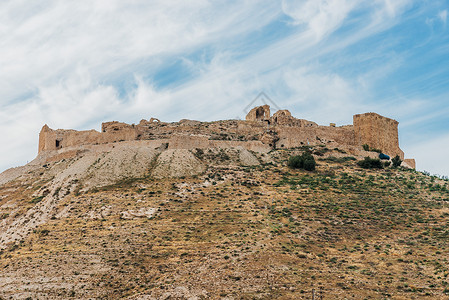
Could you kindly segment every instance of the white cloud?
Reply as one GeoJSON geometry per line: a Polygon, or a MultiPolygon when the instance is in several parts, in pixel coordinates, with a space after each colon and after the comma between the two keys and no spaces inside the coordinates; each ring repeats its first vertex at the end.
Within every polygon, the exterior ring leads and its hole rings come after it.
{"type": "Polygon", "coordinates": [[[1,159],[0,166],[4,167],[24,163],[24,159],[31,160],[37,152],[38,133],[43,124],[47,123],[51,128],[93,129],[100,130],[100,122],[114,120],[126,121],[130,123],[139,121],[143,118],[148,119],[152,116],[156,116],[162,113],[171,104],[168,93],[158,92],[150,85],[139,78],[136,78],[136,87],[127,94],[124,98],[120,98],[117,90],[114,86],[98,84],[85,69],[80,69],[69,78],[52,85],[40,88],[38,93],[31,99],[18,104],[4,106],[0,113],[0,130],[2,134],[3,143],[0,152],[5,159],[1,159]]]}
{"type": "Polygon", "coordinates": [[[443,10],[439,12],[438,15],[439,18],[444,25],[445,27],[447,22],[448,11],[447,10],[443,10]]]}
{"type": "Polygon", "coordinates": [[[54,127],[85,129],[93,125],[98,128],[100,121],[113,118],[133,122],[137,118],[158,115],[171,104],[171,91],[156,91],[151,83],[141,78],[159,66],[167,62],[167,58],[195,51],[206,45],[219,45],[227,40],[258,29],[271,22],[279,13],[275,8],[278,4],[265,0],[255,2],[247,1],[219,4],[204,0],[180,1],[167,1],[163,0],[143,1],[96,0],[90,1],[40,1],[6,0],[0,2],[0,130],[4,142],[0,149],[0,170],[8,166],[24,163],[26,158],[31,159],[36,154],[37,133],[45,122],[54,127]],[[136,89],[121,90],[107,82],[109,77],[119,82],[124,76],[131,77],[136,76],[136,89]]]}
{"type": "Polygon", "coordinates": [[[100,76],[121,70],[141,59],[146,59],[144,68],[155,68],[164,57],[178,53],[185,53],[205,44],[219,43],[227,37],[234,36],[259,28],[273,19],[277,14],[269,0],[261,3],[236,2],[231,5],[214,5],[209,1],[202,0],[186,1],[127,1],[111,0],[106,3],[102,0],[86,1],[43,1],[27,10],[27,5],[22,1],[11,0],[0,2],[0,17],[2,44],[0,59],[0,78],[2,99],[13,99],[20,96],[24,88],[32,90],[36,86],[45,85],[70,72],[79,65],[88,66],[94,76],[100,76]],[[256,7],[262,4],[266,5],[266,9],[258,13],[254,13],[256,7]],[[257,23],[251,18],[258,18],[257,23]],[[23,89],[16,89],[21,84],[23,89]]]}
{"type": "Polygon", "coordinates": [[[355,7],[358,1],[348,0],[306,0],[302,1],[294,0],[282,0],[282,8],[284,13],[293,19],[295,24],[306,24],[317,40],[320,40],[340,27],[344,20],[355,7]]]}
{"type": "Polygon", "coordinates": [[[398,15],[408,6],[414,2],[411,0],[376,0],[378,4],[382,7],[381,11],[388,14],[390,17],[394,17],[398,15]]]}
{"type": "MultiPolygon", "coordinates": [[[[228,1],[222,4],[209,0],[175,1],[156,0],[110,1],[95,0],[67,1],[35,1],[31,4],[23,0],[0,1],[0,130],[4,143],[0,148],[0,170],[8,166],[20,164],[34,157],[37,151],[38,133],[44,122],[55,128],[99,129],[101,121],[119,120],[130,123],[139,122],[141,118],[157,117],[169,122],[184,118],[212,120],[244,116],[243,109],[261,91],[266,91],[281,107],[289,109],[298,117],[324,123],[334,121],[341,124],[351,123],[353,113],[363,112],[367,107],[366,101],[374,82],[396,67],[395,60],[387,59],[382,66],[372,66],[354,75],[339,73],[338,61],[329,65],[320,61],[324,57],[329,57],[365,39],[394,26],[411,0],[362,0],[295,0],[228,1]],[[172,64],[172,60],[180,61],[194,75],[169,87],[159,87],[154,83],[156,70],[172,64]],[[289,35],[272,37],[258,45],[252,38],[259,35],[267,24],[281,20],[284,14],[288,15],[296,26],[292,26],[289,35]],[[338,31],[349,19],[352,28],[345,31],[330,43],[319,43],[338,31]],[[207,52],[205,59],[191,58],[189,54],[203,51],[207,52]]],[[[345,56],[346,60],[355,60],[353,56],[345,56]]],[[[383,40],[382,45],[388,45],[389,40],[383,40]]],[[[368,56],[379,54],[372,50],[368,56]]]]}
{"type": "Polygon", "coordinates": [[[303,67],[293,70],[289,70],[284,73],[284,80],[291,94],[289,98],[289,107],[296,110],[300,116],[325,125],[329,122],[336,122],[342,125],[350,124],[351,120],[347,120],[354,114],[358,112],[363,105],[360,101],[359,95],[362,94],[356,82],[351,82],[337,74],[317,72],[317,67],[313,69],[303,67]],[[329,120],[329,116],[332,116],[333,120],[329,120]]]}

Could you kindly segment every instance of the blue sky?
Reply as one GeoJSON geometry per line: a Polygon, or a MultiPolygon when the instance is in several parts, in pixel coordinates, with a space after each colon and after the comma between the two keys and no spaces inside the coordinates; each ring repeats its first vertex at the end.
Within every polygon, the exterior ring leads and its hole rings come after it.
{"type": "Polygon", "coordinates": [[[0,170],[24,164],[36,157],[39,131],[46,122],[51,128],[99,129],[101,122],[115,120],[135,123],[153,116],[165,121],[176,121],[183,118],[206,120],[244,118],[244,108],[263,90],[281,107],[290,110],[294,116],[314,121],[324,125],[334,121],[339,125],[352,124],[352,114],[372,111],[399,120],[400,145],[408,157],[416,158],[418,169],[441,175],[449,175],[449,87],[449,60],[448,1],[376,0],[285,0],[235,1],[181,0],[125,1],[114,0],[46,1],[3,0],[0,4],[0,129],[3,138],[0,147],[0,170]]]}

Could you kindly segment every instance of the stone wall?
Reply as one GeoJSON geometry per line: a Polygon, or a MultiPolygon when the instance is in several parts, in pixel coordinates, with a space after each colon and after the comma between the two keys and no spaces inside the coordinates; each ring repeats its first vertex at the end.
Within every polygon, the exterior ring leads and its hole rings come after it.
{"type": "Polygon", "coordinates": [[[415,159],[404,159],[404,163],[407,164],[405,165],[413,169],[416,169],[416,164],[415,159]]]}
{"type": "Polygon", "coordinates": [[[39,138],[39,152],[86,145],[99,145],[124,141],[169,141],[167,147],[175,149],[186,149],[216,147],[245,147],[250,150],[256,149],[264,151],[268,148],[293,148],[308,145],[326,145],[330,147],[343,147],[362,150],[362,145],[367,143],[370,147],[379,149],[391,156],[399,155],[403,160],[404,154],[399,147],[398,134],[398,122],[374,113],[367,113],[354,116],[354,125],[338,126],[320,126],[314,122],[293,117],[288,110],[280,110],[271,117],[269,105],[253,108],[248,114],[245,121],[235,120],[229,120],[210,122],[203,122],[191,120],[182,120],[178,122],[166,123],[153,118],[148,121],[143,119],[138,125],[131,125],[115,121],[103,123],[101,132],[93,130],[83,131],[51,129],[46,125],[42,128],[39,138]]]}
{"type": "Polygon", "coordinates": [[[332,143],[355,146],[356,145],[354,135],[354,131],[352,127],[330,127],[324,126],[302,127],[279,126],[275,129],[279,138],[276,144],[277,148],[289,148],[300,147],[306,145],[324,145],[332,143]]]}
{"type": "Polygon", "coordinates": [[[269,120],[271,116],[270,111],[270,106],[268,105],[262,105],[264,106],[259,106],[254,108],[247,114],[246,119],[248,121],[262,121],[269,120]]]}
{"type": "Polygon", "coordinates": [[[387,118],[375,113],[366,113],[362,114],[354,115],[353,119],[355,138],[356,144],[360,146],[366,144],[373,148],[379,149],[384,153],[393,156],[399,155],[404,160],[404,152],[399,148],[398,129],[398,121],[388,118],[387,118]]]}
{"type": "Polygon", "coordinates": [[[54,130],[45,125],[42,129],[39,135],[39,146],[38,148],[39,152],[46,150],[57,150],[62,148],[73,147],[84,145],[91,145],[111,143],[122,141],[136,140],[136,130],[133,128],[123,128],[117,131],[113,130],[104,132],[101,133],[95,130],[82,131],[70,130],[54,130]]]}
{"type": "Polygon", "coordinates": [[[111,121],[113,122],[108,122],[102,123],[102,132],[105,133],[111,133],[115,132],[120,131],[134,130],[135,125],[131,125],[124,123],[116,121],[111,121]]]}

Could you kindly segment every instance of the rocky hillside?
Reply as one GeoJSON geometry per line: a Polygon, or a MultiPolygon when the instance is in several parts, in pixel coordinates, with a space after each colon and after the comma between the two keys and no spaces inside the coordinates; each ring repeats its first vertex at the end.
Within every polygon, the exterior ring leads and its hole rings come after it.
{"type": "Polygon", "coordinates": [[[7,299],[254,299],[311,299],[314,292],[316,299],[423,299],[446,299],[449,295],[448,245],[449,237],[449,186],[447,181],[405,169],[362,169],[355,162],[363,157],[354,157],[337,148],[333,149],[317,146],[311,149],[318,164],[315,171],[292,170],[287,167],[288,158],[303,152],[306,148],[256,153],[241,148],[219,149],[153,149],[125,141],[94,151],[80,150],[57,157],[40,157],[26,166],[6,171],[0,175],[0,298],[7,299]]]}

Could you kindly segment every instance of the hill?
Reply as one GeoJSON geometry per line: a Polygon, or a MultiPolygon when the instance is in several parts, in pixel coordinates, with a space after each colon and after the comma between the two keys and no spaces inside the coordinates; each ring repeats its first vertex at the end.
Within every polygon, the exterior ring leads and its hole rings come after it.
{"type": "Polygon", "coordinates": [[[50,156],[41,155],[29,165],[0,174],[0,297],[7,299],[119,299],[311,299],[314,292],[316,299],[423,299],[447,299],[449,292],[448,280],[449,193],[447,181],[404,168],[363,169],[356,164],[369,152],[363,150],[357,156],[345,149],[322,144],[257,152],[238,147],[224,148],[219,147],[183,149],[152,148],[145,145],[145,141],[124,141],[85,149],[80,148],[50,156]],[[318,163],[315,171],[293,170],[287,166],[288,158],[310,150],[318,163]]]}

